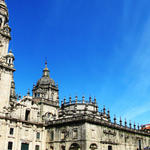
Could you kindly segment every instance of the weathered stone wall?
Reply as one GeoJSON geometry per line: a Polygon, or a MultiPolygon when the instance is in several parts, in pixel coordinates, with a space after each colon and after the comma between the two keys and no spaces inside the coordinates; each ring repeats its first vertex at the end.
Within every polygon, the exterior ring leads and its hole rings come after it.
{"type": "Polygon", "coordinates": [[[71,145],[75,143],[79,145],[81,150],[91,150],[93,145],[97,147],[95,149],[101,150],[109,150],[108,147],[112,147],[112,150],[137,150],[139,147],[139,141],[141,141],[141,146],[142,150],[146,147],[150,145],[150,136],[147,134],[143,132],[137,130],[131,129],[131,130],[124,127],[118,128],[117,129],[115,125],[111,127],[90,123],[82,123],[82,121],[71,123],[65,119],[60,121],[63,122],[58,124],[57,123],[53,125],[53,127],[48,126],[47,131],[47,139],[46,141],[47,145],[47,149],[52,148],[50,149],[58,150],[62,149],[62,145],[63,146],[67,149],[65,150],[70,150],[71,145]]]}
{"type": "Polygon", "coordinates": [[[10,92],[12,77],[12,71],[9,70],[5,68],[1,67],[0,68],[0,111],[2,111],[2,109],[4,106],[8,107],[9,103],[10,96],[10,92]]]}
{"type": "Polygon", "coordinates": [[[19,121],[17,122],[12,120],[0,119],[0,128],[1,126],[0,133],[0,149],[4,150],[8,150],[8,142],[13,142],[13,149],[11,150],[20,150],[21,148],[21,143],[25,143],[29,144],[29,150],[34,150],[36,145],[40,145],[39,146],[41,150],[45,150],[46,149],[45,146],[46,143],[45,142],[46,132],[44,127],[40,127],[40,126],[27,123],[19,122],[19,121]],[[40,134],[39,140],[36,136],[37,132],[41,133],[40,134]],[[13,128],[13,133],[11,136],[10,132],[10,128],[13,128]]]}
{"type": "Polygon", "coordinates": [[[95,143],[98,147],[98,149],[103,150],[107,150],[108,148],[108,146],[112,146],[112,149],[115,150],[137,150],[139,147],[139,140],[141,140],[141,145],[142,149],[150,145],[150,136],[143,135],[136,133],[132,132],[124,131],[120,129],[110,128],[111,127],[97,125],[86,123],[85,127],[87,132],[86,133],[86,144],[88,149],[92,143],[95,143]]]}
{"type": "Polygon", "coordinates": [[[1,36],[0,34],[0,57],[6,56],[8,53],[9,39],[4,37],[5,36],[1,36]]]}
{"type": "Polygon", "coordinates": [[[59,127],[55,127],[49,128],[47,130],[47,140],[46,138],[47,148],[49,150],[51,148],[53,148],[55,150],[61,150],[63,146],[64,146],[66,150],[70,150],[69,149],[71,145],[71,144],[76,143],[77,143],[82,146],[82,149],[80,150],[85,150],[85,145],[86,147],[85,142],[86,137],[85,134],[85,124],[80,124],[80,123],[78,124],[74,123],[76,124],[69,125],[65,125],[61,127],[57,126],[59,127]],[[52,137],[53,135],[53,139],[52,137]]]}

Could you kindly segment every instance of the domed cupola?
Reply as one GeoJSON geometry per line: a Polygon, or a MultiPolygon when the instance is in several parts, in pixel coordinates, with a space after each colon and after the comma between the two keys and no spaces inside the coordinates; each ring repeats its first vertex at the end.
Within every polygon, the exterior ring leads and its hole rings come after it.
{"type": "Polygon", "coordinates": [[[9,66],[14,67],[14,62],[15,58],[13,52],[12,54],[12,50],[10,50],[8,54],[4,57],[6,57],[6,62],[9,66]]]}
{"type": "Polygon", "coordinates": [[[45,62],[45,67],[43,71],[43,75],[41,79],[39,81],[38,79],[37,85],[40,86],[55,86],[55,84],[54,80],[50,78],[50,72],[48,68],[47,67],[47,62],[45,62]]]}
{"type": "Polygon", "coordinates": [[[47,66],[47,61],[45,64],[45,68],[43,69],[43,73],[42,77],[38,80],[37,84],[34,86],[32,92],[33,90],[33,98],[38,99],[42,99],[50,101],[58,101],[58,87],[55,83],[55,82],[50,76],[50,72],[47,66]]]}

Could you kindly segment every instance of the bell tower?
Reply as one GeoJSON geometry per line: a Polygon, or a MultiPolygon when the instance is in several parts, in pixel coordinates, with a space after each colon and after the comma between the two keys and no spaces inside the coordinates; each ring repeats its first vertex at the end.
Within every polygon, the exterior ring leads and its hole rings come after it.
{"type": "Polygon", "coordinates": [[[10,34],[11,30],[8,24],[9,20],[8,9],[6,4],[4,0],[0,0],[0,101],[1,103],[0,107],[0,111],[2,111],[4,107],[8,107],[10,103],[10,99],[11,95],[13,80],[13,72],[15,71],[13,62],[14,60],[14,56],[12,52],[13,51],[9,51],[8,53],[9,42],[11,39],[11,38],[10,34]]]}
{"type": "Polygon", "coordinates": [[[10,32],[11,30],[8,24],[9,18],[8,9],[6,4],[4,0],[0,0],[0,57],[6,56],[8,52],[9,41],[11,40],[10,32]]]}

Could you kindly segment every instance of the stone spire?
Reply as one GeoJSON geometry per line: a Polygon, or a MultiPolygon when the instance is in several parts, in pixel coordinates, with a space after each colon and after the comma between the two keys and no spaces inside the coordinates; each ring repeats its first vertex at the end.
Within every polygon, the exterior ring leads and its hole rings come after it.
{"type": "Polygon", "coordinates": [[[47,66],[47,61],[45,61],[45,67],[43,71],[43,77],[49,77],[49,72],[50,72],[47,66]]]}

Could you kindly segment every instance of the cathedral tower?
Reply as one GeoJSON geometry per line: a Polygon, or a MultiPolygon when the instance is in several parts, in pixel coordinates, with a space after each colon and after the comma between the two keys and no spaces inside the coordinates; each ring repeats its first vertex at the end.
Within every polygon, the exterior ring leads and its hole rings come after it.
{"type": "Polygon", "coordinates": [[[59,92],[58,85],[54,83],[56,82],[50,77],[50,72],[48,68],[47,67],[47,61],[45,64],[45,68],[43,69],[43,73],[42,77],[38,80],[37,84],[34,86],[32,92],[33,90],[33,100],[39,104],[41,112],[40,113],[42,117],[46,115],[47,112],[53,115],[53,116],[57,116],[58,112],[59,104],[59,92]]]}
{"type": "MultiPolygon", "coordinates": [[[[10,34],[11,30],[8,24],[9,20],[8,9],[6,4],[4,0],[0,0],[0,100],[1,104],[0,107],[0,111],[2,111],[2,108],[10,106],[9,105],[10,99],[12,91],[12,85],[14,81],[13,80],[13,72],[15,71],[13,63],[14,59],[14,56],[12,52],[10,50],[8,53],[9,42],[11,39],[11,38],[10,34]]],[[[14,89],[14,86],[13,87],[14,89]]]]}

